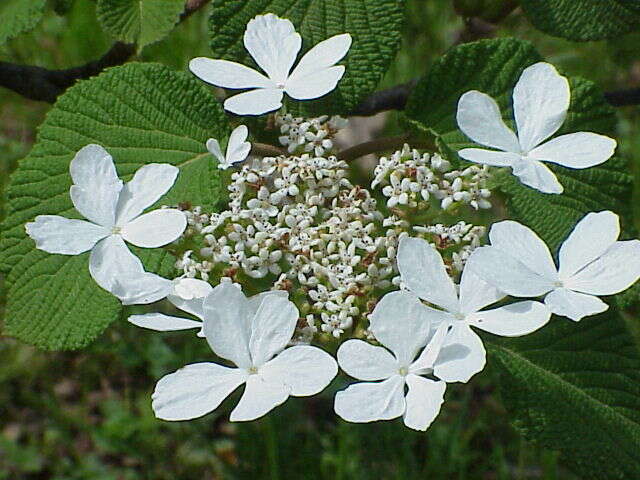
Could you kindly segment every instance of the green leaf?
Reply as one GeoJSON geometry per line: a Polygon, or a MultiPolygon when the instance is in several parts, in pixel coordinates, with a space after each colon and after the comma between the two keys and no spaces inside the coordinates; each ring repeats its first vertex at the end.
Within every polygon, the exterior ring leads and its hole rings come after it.
{"type": "MultiPolygon", "coordinates": [[[[548,447],[560,450],[567,464],[586,478],[640,478],[640,357],[631,334],[619,315],[613,308],[610,313],[576,323],[554,317],[548,326],[540,331],[517,340],[488,339],[489,361],[500,373],[503,398],[518,427],[527,437],[548,447]]],[[[458,100],[463,93],[475,89],[491,95],[499,104],[505,120],[513,129],[511,97],[513,88],[524,68],[542,59],[530,43],[512,39],[494,39],[458,46],[441,58],[418,84],[408,102],[406,112],[409,123],[418,130],[436,135],[442,152],[455,162],[467,164],[457,157],[457,151],[474,145],[457,127],[455,116],[458,100]]],[[[598,166],[583,171],[551,166],[565,188],[563,195],[546,195],[522,185],[509,169],[500,169],[494,179],[506,198],[508,216],[534,229],[555,251],[579,219],[587,212],[608,209],[624,215],[628,213],[632,182],[625,159],[614,158],[598,166]]],[[[572,96],[569,114],[558,135],[583,130],[612,135],[615,129],[615,113],[592,82],[582,79],[570,79],[572,96]]]]}
{"type": "MultiPolygon", "coordinates": [[[[39,129],[37,141],[29,156],[20,162],[8,189],[8,215],[3,225],[0,240],[0,267],[6,274],[7,299],[5,329],[7,334],[47,349],[71,349],[85,346],[118,317],[122,307],[116,299],[98,287],[88,274],[88,253],[77,256],[51,255],[36,249],[32,240],[25,235],[24,224],[40,214],[57,214],[68,217],[78,216],[68,194],[70,184],[69,163],[78,150],[89,143],[98,143],[113,155],[119,175],[127,181],[141,165],[157,162],[169,163],[180,167],[180,174],[175,185],[158,204],[175,204],[186,200],[198,205],[215,205],[220,195],[220,179],[212,157],[205,148],[205,142],[210,136],[223,140],[228,136],[229,127],[221,107],[200,83],[187,74],[174,72],[157,64],[134,63],[112,69],[92,79],[80,82],[61,96],[39,129]]],[[[168,276],[172,271],[173,257],[161,250],[136,249],[148,270],[168,276]]]]}
{"type": "Polygon", "coordinates": [[[618,314],[612,313],[584,319],[578,325],[566,319],[554,319],[552,324],[533,335],[488,344],[490,364],[498,369],[501,396],[512,414],[517,428],[531,438],[545,446],[562,452],[562,461],[585,479],[640,479],[640,361],[637,348],[618,314]]]}
{"type": "Polygon", "coordinates": [[[536,28],[548,34],[576,41],[586,41],[607,39],[640,29],[640,3],[636,0],[521,0],[521,5],[525,13],[536,28]]]}
{"type": "Polygon", "coordinates": [[[178,21],[180,15],[184,9],[184,0],[98,0],[97,9],[97,15],[104,29],[119,40],[129,43],[137,43],[140,48],[161,39],[171,31],[178,21]]]}
{"type": "Polygon", "coordinates": [[[213,3],[210,21],[211,47],[215,58],[223,58],[256,67],[243,46],[243,36],[247,22],[258,14],[273,13],[291,21],[303,38],[303,53],[319,42],[337,34],[350,33],[354,39],[348,55],[339,64],[346,65],[346,72],[335,91],[331,93],[321,102],[314,102],[313,111],[325,113],[345,113],[354,107],[368,94],[374,90],[387,70],[400,45],[403,19],[404,0],[221,0],[213,3]]]}
{"type": "Polygon", "coordinates": [[[24,32],[30,30],[36,26],[42,18],[46,0],[3,0],[0,3],[0,45],[24,32]]]}

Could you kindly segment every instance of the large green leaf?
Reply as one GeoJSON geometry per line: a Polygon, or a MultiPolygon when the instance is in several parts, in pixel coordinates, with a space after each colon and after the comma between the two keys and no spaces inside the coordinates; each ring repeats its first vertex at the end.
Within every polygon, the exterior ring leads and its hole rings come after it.
{"type": "Polygon", "coordinates": [[[35,27],[39,22],[43,15],[46,0],[2,0],[0,3],[0,45],[22,33],[35,27]]]}
{"type": "MultiPolygon", "coordinates": [[[[528,437],[546,446],[560,450],[568,464],[586,478],[640,478],[640,393],[639,380],[640,356],[628,329],[614,309],[608,314],[576,323],[555,317],[546,328],[522,339],[504,340],[489,339],[490,363],[499,369],[503,397],[517,427],[528,437]]],[[[453,49],[439,61],[419,83],[408,102],[406,114],[412,126],[435,135],[444,154],[461,163],[456,151],[474,145],[457,127],[455,115],[458,100],[464,92],[475,89],[491,95],[499,104],[507,123],[513,127],[511,98],[512,90],[523,69],[542,59],[531,44],[513,39],[497,39],[462,45],[453,49]]],[[[531,227],[555,250],[575,224],[587,212],[608,209],[624,214],[628,208],[632,180],[623,159],[615,158],[597,167],[581,170],[552,167],[565,188],[563,195],[546,195],[524,186],[506,169],[499,172],[495,181],[506,196],[508,216],[531,227]]],[[[572,97],[569,115],[559,134],[583,130],[611,134],[615,128],[615,115],[594,83],[581,79],[571,79],[572,97]]]]}
{"type": "Polygon", "coordinates": [[[636,0],[520,0],[523,9],[535,27],[549,34],[577,41],[601,40],[618,36],[636,30],[640,30],[640,3],[636,0]]]}
{"type": "Polygon", "coordinates": [[[354,41],[346,58],[339,63],[346,66],[346,72],[335,92],[331,93],[315,110],[325,113],[345,113],[358,104],[363,97],[374,90],[388,68],[400,45],[403,16],[404,0],[219,0],[213,4],[210,22],[211,46],[215,58],[222,58],[249,64],[249,58],[243,44],[243,35],[247,22],[258,14],[273,13],[292,21],[303,38],[303,51],[335,34],[350,33],[354,41]]]}
{"type": "Polygon", "coordinates": [[[185,0],[98,0],[97,9],[97,15],[104,29],[119,40],[130,43],[136,43],[141,47],[159,40],[169,33],[175,25],[184,9],[185,0]]]}
{"type": "MultiPolygon", "coordinates": [[[[35,249],[33,241],[25,235],[24,224],[40,214],[57,214],[69,217],[77,216],[68,193],[71,182],[68,167],[76,151],[90,143],[99,143],[113,155],[119,175],[127,181],[141,165],[157,162],[169,163],[180,167],[180,174],[174,188],[158,203],[167,204],[189,201],[195,204],[212,205],[217,202],[221,187],[218,172],[205,148],[205,140],[210,137],[225,138],[228,134],[227,120],[219,105],[201,84],[186,74],[174,72],[160,65],[135,63],[111,69],[99,76],[79,83],[61,96],[39,129],[37,141],[30,155],[20,162],[8,189],[8,215],[3,225],[0,241],[0,267],[6,274],[7,297],[5,332],[26,342],[50,349],[71,349],[86,345],[118,317],[121,307],[117,300],[94,283],[88,273],[88,254],[76,256],[52,255],[35,249]]],[[[160,250],[140,250],[138,252],[149,270],[169,275],[173,262],[172,257],[160,250]]]]}

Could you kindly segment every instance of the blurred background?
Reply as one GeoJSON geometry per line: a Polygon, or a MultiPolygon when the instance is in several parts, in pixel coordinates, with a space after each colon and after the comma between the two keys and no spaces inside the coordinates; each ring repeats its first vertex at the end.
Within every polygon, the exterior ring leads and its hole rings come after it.
{"type": "MultiPolygon", "coordinates": [[[[261,420],[247,424],[231,424],[225,419],[238,398],[237,391],[213,414],[191,422],[169,423],[154,419],[149,398],[158,378],[188,363],[209,359],[209,348],[191,335],[151,333],[129,325],[123,320],[112,325],[93,345],[79,352],[45,353],[7,338],[0,338],[0,479],[112,480],[163,479],[289,478],[374,479],[575,479],[559,465],[556,452],[541,449],[525,441],[509,423],[493,382],[490,365],[467,386],[450,385],[442,413],[425,435],[408,430],[398,421],[361,425],[348,424],[337,419],[332,410],[332,397],[339,384],[314,399],[292,399],[261,420]]],[[[568,73],[593,80],[605,90],[640,87],[640,35],[632,34],[613,41],[577,43],[556,39],[535,30],[518,10],[494,26],[483,23],[471,25],[456,14],[449,0],[408,0],[405,43],[380,88],[406,82],[426,72],[431,64],[451,46],[474,36],[514,36],[532,41],[546,59],[568,73]]],[[[87,0],[75,0],[68,16],[59,18],[50,8],[37,28],[0,47],[0,60],[52,68],[66,68],[97,59],[113,42],[100,28],[95,17],[95,4],[87,0]]],[[[28,153],[50,105],[29,100],[0,87],[0,190],[19,160],[28,153]]],[[[209,54],[207,32],[208,8],[204,8],[183,22],[165,39],[144,49],[133,60],[159,62],[184,71],[189,58],[209,54]]],[[[619,108],[619,145],[640,180],[640,107],[619,108]]],[[[398,113],[385,113],[373,119],[356,120],[352,134],[364,140],[382,130],[396,131],[398,113]]]]}

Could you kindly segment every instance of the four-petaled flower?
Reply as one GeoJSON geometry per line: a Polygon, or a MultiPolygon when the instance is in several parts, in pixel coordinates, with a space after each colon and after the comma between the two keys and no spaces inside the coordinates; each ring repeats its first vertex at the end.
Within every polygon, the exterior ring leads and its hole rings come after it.
{"type": "Polygon", "coordinates": [[[508,294],[517,297],[535,297],[546,295],[544,302],[553,313],[578,321],[584,317],[607,311],[608,305],[597,296],[616,294],[628,288],[640,278],[640,240],[617,241],[620,231],[618,215],[609,211],[588,214],[580,220],[559,250],[559,268],[557,269],[547,246],[531,229],[514,221],[503,221],[493,225],[489,234],[491,246],[478,248],[470,258],[466,268],[472,268],[487,281],[508,294]]]}
{"type": "Polygon", "coordinates": [[[281,108],[284,93],[297,100],[306,100],[321,97],[333,90],[344,73],[346,67],[334,65],[347,54],[352,42],[351,36],[347,33],[334,36],[317,44],[304,55],[292,71],[292,67],[301,48],[302,39],[290,21],[270,13],[257,16],[248,23],[244,36],[244,45],[251,56],[267,76],[253,69],[238,63],[224,60],[199,57],[191,60],[189,67],[192,72],[205,82],[224,88],[235,89],[254,89],[227,98],[224,103],[224,109],[239,115],[259,115],[281,108]]]}
{"type": "Polygon", "coordinates": [[[463,149],[458,152],[461,157],[469,161],[499,167],[511,167],[514,175],[524,184],[545,193],[562,193],[563,188],[553,172],[541,162],[549,162],[576,169],[583,169],[603,163],[613,155],[617,142],[609,137],[589,132],[581,132],[566,134],[544,142],[559,130],[566,118],[570,102],[570,88],[566,78],[558,74],[555,68],[547,63],[539,62],[524,70],[513,91],[513,109],[518,136],[503,122],[498,105],[489,95],[473,90],[462,95],[458,103],[457,122],[460,129],[471,139],[480,144],[497,150],[470,148],[463,149]]]}
{"type": "Polygon", "coordinates": [[[447,382],[466,382],[474,375],[484,368],[486,354],[481,338],[472,330],[471,326],[501,336],[519,336],[533,332],[547,323],[551,314],[546,306],[537,301],[525,301],[511,304],[488,310],[480,310],[504,298],[506,294],[482,280],[467,263],[461,277],[458,295],[455,285],[447,273],[442,257],[435,248],[422,239],[405,237],[399,243],[397,260],[402,282],[409,290],[422,299],[443,309],[437,310],[426,306],[427,316],[433,324],[446,326],[448,331],[443,344],[443,353],[459,344],[469,351],[469,355],[438,364],[434,371],[436,376],[447,382]]]}
{"type": "Polygon", "coordinates": [[[337,374],[337,364],[330,355],[317,347],[302,345],[285,348],[292,338],[300,314],[294,304],[282,296],[270,294],[260,297],[260,302],[252,302],[246,298],[240,289],[227,281],[214,288],[203,302],[203,331],[210,346],[217,355],[234,363],[239,368],[232,368],[213,363],[202,363],[192,364],[162,378],[157,384],[152,397],[152,407],[157,417],[166,420],[184,420],[196,418],[211,412],[240,385],[246,384],[244,394],[230,416],[230,421],[249,421],[262,416],[284,402],[290,396],[308,396],[316,394],[323,390],[337,374]]]}
{"type": "Polygon", "coordinates": [[[70,163],[70,172],[73,182],[70,191],[71,200],[77,211],[89,221],[70,219],[55,215],[38,215],[34,222],[26,223],[26,232],[36,242],[36,247],[49,253],[69,255],[77,255],[90,250],[89,270],[96,283],[120,299],[123,304],[150,303],[166,297],[170,281],[152,273],[145,272],[142,263],[126,246],[125,241],[139,247],[154,248],[163,246],[177,239],[185,230],[187,223],[185,215],[177,209],[162,208],[143,214],[144,210],[159,200],[173,185],[179,172],[178,168],[168,164],[147,164],[138,169],[131,181],[125,184],[118,178],[113,160],[106,150],[98,145],[90,144],[81,149],[70,163]]]}
{"type": "MultiPolygon", "coordinates": [[[[339,366],[350,376],[363,381],[352,385],[336,394],[334,408],[336,413],[345,420],[358,423],[392,419],[402,416],[406,426],[418,430],[426,430],[438,414],[442,403],[446,385],[442,380],[424,377],[424,375],[432,375],[439,359],[445,328],[432,330],[426,307],[412,294],[402,291],[386,294],[376,306],[370,317],[370,330],[381,344],[390,350],[359,340],[348,340],[341,345],[337,353],[339,366]],[[405,386],[409,390],[405,396],[405,386]],[[422,353],[417,355],[424,346],[422,353]]],[[[462,349],[457,349],[455,357],[465,357],[467,353],[462,349]]]]}
{"type": "Polygon", "coordinates": [[[211,138],[206,142],[206,146],[209,152],[217,158],[218,162],[218,168],[224,170],[246,159],[251,149],[251,143],[246,141],[248,136],[248,128],[244,125],[240,125],[233,130],[229,137],[225,155],[223,155],[221,148],[217,139],[211,138]]]}

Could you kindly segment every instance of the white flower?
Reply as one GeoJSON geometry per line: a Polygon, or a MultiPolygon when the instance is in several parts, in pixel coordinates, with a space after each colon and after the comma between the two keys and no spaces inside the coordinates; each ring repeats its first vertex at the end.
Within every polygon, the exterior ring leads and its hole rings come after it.
{"type": "Polygon", "coordinates": [[[337,355],[339,365],[347,374],[365,382],[355,383],[336,394],[334,408],[336,413],[345,420],[358,423],[393,419],[403,415],[404,424],[415,430],[426,430],[438,414],[441,407],[446,386],[444,381],[425,378],[421,375],[432,375],[439,356],[445,329],[437,329],[429,341],[431,327],[425,306],[413,295],[407,292],[400,291],[387,294],[379,302],[370,317],[370,330],[378,341],[390,350],[370,344],[361,340],[349,340],[340,346],[337,355]],[[417,359],[418,351],[427,345],[417,359]],[[409,389],[405,397],[405,384],[409,389]]]}
{"type": "Polygon", "coordinates": [[[77,255],[90,250],[89,269],[94,280],[103,288],[119,298],[125,304],[150,303],[166,296],[171,287],[171,281],[145,271],[141,262],[125,245],[125,240],[138,247],[153,248],[160,247],[176,240],[185,230],[187,223],[186,216],[180,210],[164,208],[141,214],[144,210],[156,202],[172,187],[179,172],[176,167],[166,164],[147,164],[137,170],[132,180],[125,184],[119,179],[111,156],[100,145],[87,145],[78,152],[69,166],[73,184],[70,189],[71,199],[77,211],[90,221],[71,219],[54,215],[40,215],[32,222],[26,224],[26,232],[36,243],[36,247],[50,253],[69,255],[77,255]]]}
{"type": "Polygon", "coordinates": [[[609,306],[596,296],[603,295],[612,295],[627,289],[640,278],[640,240],[617,241],[620,231],[618,216],[610,211],[586,214],[559,249],[559,268],[557,269],[547,246],[531,229],[514,221],[505,221],[494,224],[489,233],[491,246],[478,248],[468,261],[467,268],[472,266],[484,279],[510,295],[518,297],[538,297],[546,294],[544,301],[553,313],[565,316],[575,321],[607,310],[609,306]]]}
{"type": "Polygon", "coordinates": [[[317,44],[302,57],[295,69],[291,70],[301,47],[301,38],[290,21],[270,13],[265,15],[258,15],[248,23],[244,36],[244,45],[251,56],[267,76],[241,64],[225,60],[216,60],[202,57],[194,58],[190,63],[190,71],[206,82],[220,87],[232,89],[254,89],[225,99],[224,109],[239,115],[259,115],[281,108],[284,93],[297,100],[306,100],[321,97],[333,90],[344,73],[346,67],[334,65],[345,56],[351,45],[352,39],[348,33],[334,36],[317,44]]]}
{"type": "Polygon", "coordinates": [[[438,310],[427,307],[427,317],[435,324],[448,326],[448,332],[444,340],[443,349],[455,344],[463,345],[470,353],[463,358],[436,366],[434,372],[436,376],[448,382],[466,382],[474,375],[484,368],[486,353],[481,339],[471,328],[472,326],[501,336],[519,336],[533,332],[547,323],[550,317],[550,312],[542,303],[531,301],[520,302],[489,310],[480,310],[502,299],[507,295],[482,280],[470,269],[468,262],[461,277],[459,296],[453,282],[447,273],[442,258],[435,248],[422,239],[405,237],[400,240],[397,259],[402,282],[410,290],[422,299],[442,308],[438,310]]]}
{"type": "Polygon", "coordinates": [[[477,91],[470,91],[461,96],[458,104],[457,121],[460,129],[473,141],[499,151],[474,148],[463,149],[458,152],[462,158],[477,163],[501,167],[510,167],[522,183],[545,193],[562,193],[563,188],[552,171],[541,162],[550,162],[576,169],[582,169],[603,163],[613,155],[617,142],[609,137],[588,132],[581,132],[562,135],[549,141],[544,142],[560,129],[566,117],[570,102],[570,88],[566,78],[558,74],[555,68],[548,63],[540,62],[525,69],[513,91],[513,106],[518,136],[504,123],[497,103],[489,96],[477,91]]]}
{"type": "Polygon", "coordinates": [[[211,138],[206,142],[206,146],[210,153],[214,155],[218,160],[218,168],[224,170],[237,163],[244,161],[248,155],[251,149],[251,143],[246,141],[248,134],[248,128],[244,125],[240,125],[233,130],[229,138],[226,150],[226,155],[223,155],[219,144],[216,139],[211,138]]]}
{"type": "Polygon", "coordinates": [[[299,314],[294,304],[287,299],[277,295],[267,295],[262,297],[260,302],[252,302],[244,296],[241,290],[226,282],[217,286],[204,300],[204,333],[211,348],[217,355],[234,363],[239,368],[232,368],[213,363],[202,363],[192,364],[162,378],[157,384],[152,397],[152,407],[157,417],[166,420],[187,420],[202,416],[216,409],[224,399],[242,384],[246,384],[243,395],[230,417],[230,421],[248,421],[262,416],[285,401],[290,396],[310,396],[322,391],[331,381],[337,373],[337,364],[329,354],[316,347],[304,345],[285,348],[293,336],[299,314]]]}

